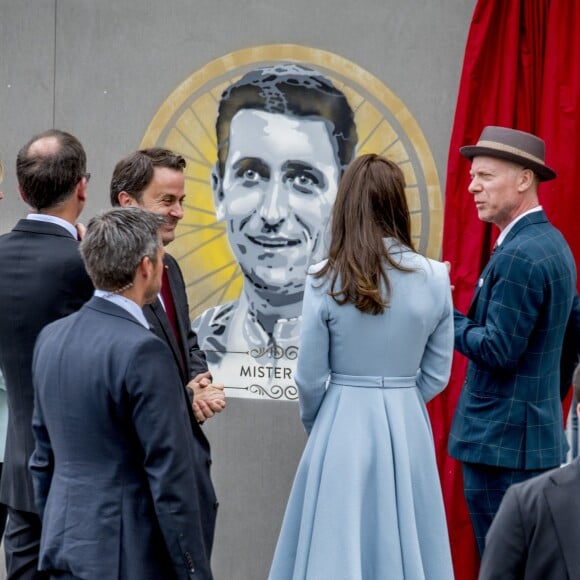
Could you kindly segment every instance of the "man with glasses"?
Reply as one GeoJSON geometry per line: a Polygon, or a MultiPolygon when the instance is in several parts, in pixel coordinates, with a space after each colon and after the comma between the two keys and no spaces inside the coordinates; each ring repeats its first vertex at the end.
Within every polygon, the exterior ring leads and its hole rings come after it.
{"type": "Polygon", "coordinates": [[[47,578],[37,570],[41,527],[34,499],[32,480],[28,471],[28,461],[34,449],[34,440],[31,426],[33,409],[32,354],[36,338],[44,326],[77,310],[92,296],[93,286],[85,270],[78,247],[79,232],[75,223],[85,205],[88,176],[86,172],[86,154],[80,142],[70,134],[57,130],[49,130],[32,138],[18,153],[16,167],[20,195],[33,211],[25,218],[19,221],[11,232],[0,237],[0,361],[0,369],[5,377],[9,403],[9,419],[6,454],[0,487],[0,502],[8,506],[8,522],[5,535],[7,577],[11,579],[47,578]]]}

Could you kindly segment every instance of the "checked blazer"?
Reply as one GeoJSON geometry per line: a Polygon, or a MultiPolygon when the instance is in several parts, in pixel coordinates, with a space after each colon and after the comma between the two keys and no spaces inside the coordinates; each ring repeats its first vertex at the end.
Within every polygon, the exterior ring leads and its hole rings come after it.
{"type": "Polygon", "coordinates": [[[560,363],[563,339],[576,291],[576,271],[573,256],[561,233],[549,223],[543,211],[537,211],[526,215],[516,222],[499,248],[495,251],[480,278],[467,316],[455,311],[455,348],[469,359],[465,381],[453,419],[448,446],[450,455],[460,461],[517,469],[545,469],[559,465],[565,458],[567,444],[563,428],[560,395],[560,363]]]}

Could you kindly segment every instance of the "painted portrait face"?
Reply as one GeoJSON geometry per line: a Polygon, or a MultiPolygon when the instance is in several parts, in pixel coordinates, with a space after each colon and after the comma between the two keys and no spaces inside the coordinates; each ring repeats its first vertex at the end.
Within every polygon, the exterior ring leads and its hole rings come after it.
{"type": "Polygon", "coordinates": [[[307,267],[324,257],[324,234],[336,195],[340,173],[339,167],[326,121],[249,109],[242,109],[233,117],[230,128],[229,147],[223,177],[214,175],[214,193],[218,219],[226,221],[229,242],[246,279],[262,290],[283,295],[293,295],[303,291],[307,267]]]}

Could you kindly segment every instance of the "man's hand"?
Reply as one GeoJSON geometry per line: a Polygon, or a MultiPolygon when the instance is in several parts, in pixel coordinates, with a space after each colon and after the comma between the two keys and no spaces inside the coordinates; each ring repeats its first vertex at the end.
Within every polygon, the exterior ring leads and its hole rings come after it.
{"type": "Polygon", "coordinates": [[[201,423],[210,418],[224,409],[226,404],[224,389],[223,384],[212,383],[209,371],[204,373],[200,373],[189,382],[187,386],[191,388],[194,395],[192,408],[197,421],[201,423]]]}

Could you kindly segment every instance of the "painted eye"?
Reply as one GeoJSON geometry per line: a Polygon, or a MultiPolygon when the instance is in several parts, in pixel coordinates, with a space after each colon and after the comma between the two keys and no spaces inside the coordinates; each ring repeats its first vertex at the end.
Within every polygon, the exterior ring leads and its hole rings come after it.
{"type": "Polygon", "coordinates": [[[252,169],[248,169],[243,172],[242,176],[245,181],[250,182],[256,182],[260,180],[260,174],[256,171],[252,169]]]}
{"type": "Polygon", "coordinates": [[[294,184],[298,186],[304,187],[308,187],[314,185],[314,180],[310,177],[306,175],[302,174],[295,176],[289,178],[289,181],[294,184]]]}

